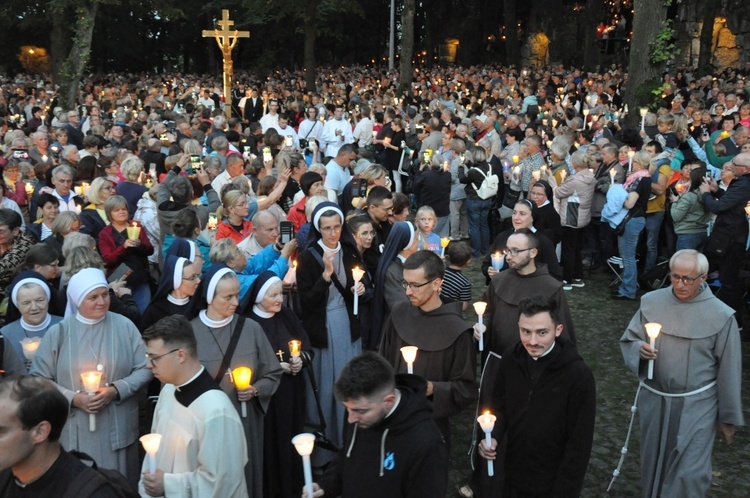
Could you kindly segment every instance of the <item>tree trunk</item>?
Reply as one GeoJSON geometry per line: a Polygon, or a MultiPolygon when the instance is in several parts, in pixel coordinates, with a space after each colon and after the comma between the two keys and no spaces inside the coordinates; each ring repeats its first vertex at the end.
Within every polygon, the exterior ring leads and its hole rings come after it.
{"type": "Polygon", "coordinates": [[[94,0],[90,2],[84,2],[76,8],[76,17],[72,47],[66,59],[62,64],[58,73],[61,97],[65,106],[69,109],[75,108],[79,84],[84,71],[88,63],[91,54],[92,38],[98,6],[98,1],[94,0]]]}
{"type": "MultiPolygon", "coordinates": [[[[583,67],[588,71],[595,71],[599,62],[599,46],[597,42],[596,32],[598,23],[603,17],[603,2],[600,0],[588,0],[585,12],[583,16],[582,31],[581,35],[583,42],[584,62],[583,67]]],[[[650,0],[658,3],[664,0],[650,0]]],[[[631,47],[637,46],[632,44],[631,47]]]]}
{"type": "Polygon", "coordinates": [[[658,79],[661,66],[652,64],[649,59],[650,45],[661,30],[666,19],[667,9],[662,1],[644,0],[635,0],[634,5],[633,33],[629,63],[629,75],[625,97],[625,101],[629,107],[628,123],[634,125],[640,118],[637,110],[639,106],[649,103],[642,99],[637,98],[639,87],[649,80],[658,79]]]}
{"type": "Polygon", "coordinates": [[[700,38],[699,60],[697,66],[699,75],[707,75],[712,74],[712,69],[710,66],[712,60],[713,46],[713,31],[715,19],[719,6],[719,2],[712,0],[705,0],[700,38]]]}
{"type": "Polygon", "coordinates": [[[314,92],[316,89],[315,81],[316,71],[315,49],[316,33],[315,29],[316,25],[315,21],[318,7],[320,0],[308,0],[304,24],[305,35],[304,54],[305,82],[307,92],[314,92]]]}
{"type": "Polygon", "coordinates": [[[505,0],[504,5],[504,13],[506,41],[506,54],[508,66],[514,65],[518,68],[520,64],[520,48],[518,34],[518,30],[516,10],[516,0],[505,0]]]}
{"type": "Polygon", "coordinates": [[[414,49],[414,20],[416,8],[416,0],[404,0],[401,21],[400,61],[399,68],[400,77],[399,92],[410,91],[413,79],[413,68],[412,61],[414,49]]]}

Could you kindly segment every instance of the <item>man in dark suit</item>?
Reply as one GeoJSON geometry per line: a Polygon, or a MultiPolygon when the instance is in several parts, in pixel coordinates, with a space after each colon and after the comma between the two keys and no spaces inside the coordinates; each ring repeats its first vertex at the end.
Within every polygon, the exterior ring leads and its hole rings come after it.
{"type": "Polygon", "coordinates": [[[244,122],[258,122],[262,116],[263,110],[263,100],[259,97],[257,88],[246,89],[246,96],[240,100],[239,106],[242,112],[242,117],[244,122]]]}

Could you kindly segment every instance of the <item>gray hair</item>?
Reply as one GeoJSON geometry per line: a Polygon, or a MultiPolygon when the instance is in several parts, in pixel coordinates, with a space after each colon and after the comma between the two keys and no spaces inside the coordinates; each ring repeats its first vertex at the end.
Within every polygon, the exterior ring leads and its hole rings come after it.
{"type": "Polygon", "coordinates": [[[59,165],[53,169],[52,174],[53,178],[57,178],[59,174],[63,174],[72,176],[74,174],[73,173],[70,167],[66,165],[59,165]]]}
{"type": "Polygon", "coordinates": [[[669,262],[670,270],[674,267],[675,262],[682,257],[690,257],[694,258],[696,263],[697,269],[700,275],[706,274],[709,269],[709,263],[705,255],[695,250],[691,249],[683,249],[674,253],[669,262]]]}
{"type": "Polygon", "coordinates": [[[123,175],[126,179],[133,182],[137,181],[140,175],[144,168],[144,163],[138,156],[130,156],[123,161],[120,168],[123,175]]]}

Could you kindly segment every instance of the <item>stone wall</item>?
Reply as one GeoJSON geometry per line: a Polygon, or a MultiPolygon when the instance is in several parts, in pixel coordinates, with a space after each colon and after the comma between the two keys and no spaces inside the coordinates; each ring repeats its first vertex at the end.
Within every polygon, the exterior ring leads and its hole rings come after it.
{"type": "MultiPolygon", "coordinates": [[[[731,67],[741,67],[748,58],[748,52],[750,41],[750,18],[747,14],[747,6],[742,4],[743,0],[730,0],[724,3],[714,22],[712,50],[713,54],[711,63],[720,69],[731,67]]],[[[700,37],[702,26],[702,5],[691,2],[685,2],[680,4],[677,18],[674,23],[676,34],[676,43],[679,53],[675,64],[679,66],[683,65],[690,66],[697,64],[700,52],[700,37]]]]}

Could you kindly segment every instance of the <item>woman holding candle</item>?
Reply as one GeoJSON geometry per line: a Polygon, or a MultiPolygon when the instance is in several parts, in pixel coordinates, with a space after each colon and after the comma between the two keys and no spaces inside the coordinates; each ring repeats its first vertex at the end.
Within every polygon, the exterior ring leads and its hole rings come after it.
{"type": "Polygon", "coordinates": [[[75,274],[68,284],[66,317],[59,323],[51,326],[42,340],[29,373],[54,381],[71,404],[71,411],[60,440],[66,449],[82,451],[91,456],[100,467],[114,469],[125,475],[135,490],[139,475],[137,440],[138,432],[138,398],[135,394],[149,382],[152,376],[146,367],[145,348],[139,332],[130,320],[108,311],[110,302],[107,280],[100,269],[86,268],[75,274]],[[82,373],[98,372],[102,374],[100,387],[94,395],[82,392],[82,373]],[[90,431],[90,413],[95,415],[95,432],[90,431]]]}
{"type": "Polygon", "coordinates": [[[563,282],[565,290],[570,290],[574,287],[583,287],[582,241],[583,228],[591,222],[591,211],[596,180],[590,169],[591,158],[585,152],[577,151],[571,155],[571,164],[575,172],[554,190],[554,196],[559,202],[560,221],[562,226],[562,247],[561,256],[563,271],[563,282]]]}
{"type": "Polygon", "coordinates": [[[651,191],[651,173],[657,169],[649,153],[643,149],[635,154],[632,161],[633,171],[626,179],[624,186],[628,193],[624,206],[628,211],[629,219],[626,223],[624,233],[618,236],[618,244],[620,255],[623,261],[622,283],[613,293],[612,299],[625,300],[635,300],[637,288],[637,274],[636,249],[640,233],[645,229],[645,220],[646,208],[651,191]]]}
{"type": "Polygon", "coordinates": [[[23,271],[16,276],[11,284],[10,293],[9,314],[11,308],[15,308],[16,313],[20,313],[20,318],[7,324],[0,329],[0,335],[9,340],[21,359],[25,357],[21,343],[23,339],[35,337],[42,338],[50,327],[63,319],[59,316],[53,316],[48,312],[53,290],[46,279],[40,274],[35,271],[23,271]]]}
{"type": "MultiPolygon", "coordinates": [[[[343,438],[343,427],[346,419],[345,408],[333,398],[333,381],[344,365],[362,350],[360,323],[353,313],[353,293],[357,292],[360,297],[365,293],[365,286],[361,281],[355,284],[352,272],[353,267],[365,268],[341,210],[337,205],[329,202],[324,202],[317,205],[312,215],[307,249],[299,253],[297,272],[297,283],[303,311],[302,322],[309,336],[314,353],[313,366],[315,377],[319,379],[320,401],[327,428],[326,435],[334,444],[341,445],[343,438]]],[[[332,453],[316,451],[313,457],[314,464],[318,466],[327,464],[333,457],[332,453]]],[[[312,419],[317,419],[317,413],[309,408],[312,419]]]]}
{"type": "Polygon", "coordinates": [[[129,220],[127,201],[123,197],[115,195],[110,197],[105,204],[105,212],[110,224],[98,234],[98,247],[110,276],[120,265],[125,264],[132,272],[127,279],[128,288],[132,289],[133,297],[142,313],[152,298],[149,283],[149,265],[147,257],[152,254],[154,250],[145,231],[138,222],[129,220]]]}
{"type": "Polygon", "coordinates": [[[279,356],[279,363],[283,371],[278,388],[270,401],[264,423],[264,497],[289,498],[298,496],[302,487],[302,469],[293,446],[288,443],[295,435],[304,432],[305,404],[305,394],[306,384],[304,375],[299,375],[304,365],[308,365],[313,354],[308,336],[295,313],[283,304],[284,298],[282,280],[272,272],[267,271],[258,276],[250,290],[249,296],[252,307],[247,316],[257,322],[263,330],[272,348],[279,356]],[[301,350],[290,351],[290,341],[299,341],[301,350]]]}
{"type": "Polygon", "coordinates": [[[114,183],[104,177],[99,177],[94,179],[88,191],[88,197],[90,204],[83,209],[80,214],[81,224],[81,232],[96,237],[109,223],[104,207],[105,203],[115,191],[114,183]]]}
{"type": "Polygon", "coordinates": [[[669,194],[671,203],[670,210],[671,217],[674,223],[674,229],[677,237],[676,250],[687,249],[694,249],[701,252],[707,239],[706,226],[711,217],[711,213],[707,212],[703,204],[703,200],[699,188],[703,181],[706,169],[702,162],[694,160],[684,162],[682,166],[689,170],[689,174],[687,188],[684,188],[684,184],[677,184],[683,186],[683,192],[678,195],[669,194]]]}
{"type": "Polygon", "coordinates": [[[239,303],[240,282],[234,272],[224,264],[216,264],[205,274],[202,295],[207,303],[207,308],[191,321],[197,340],[199,359],[213,379],[217,380],[221,389],[229,396],[237,411],[241,414],[241,401],[247,404],[247,417],[241,418],[247,442],[249,461],[244,469],[250,497],[265,497],[263,490],[263,447],[264,417],[267,412],[271,398],[278,387],[283,371],[265,334],[257,323],[235,313],[239,303]],[[252,371],[251,385],[246,389],[238,390],[228,372],[240,366],[249,367],[252,371]],[[230,343],[236,334],[235,350],[231,350],[230,343]]]}

